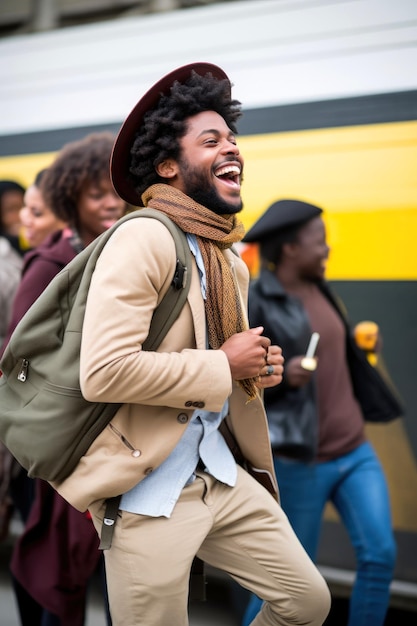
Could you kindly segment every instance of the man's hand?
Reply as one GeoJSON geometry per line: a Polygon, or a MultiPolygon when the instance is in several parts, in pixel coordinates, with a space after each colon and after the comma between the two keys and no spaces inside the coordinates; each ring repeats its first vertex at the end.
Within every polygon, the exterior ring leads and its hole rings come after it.
{"type": "Polygon", "coordinates": [[[263,327],[257,327],[234,335],[227,340],[220,348],[226,353],[229,363],[233,379],[238,380],[249,378],[257,378],[258,382],[256,383],[259,388],[271,387],[279,384],[282,380],[284,357],[283,359],[281,347],[271,344],[270,340],[266,337],[262,336],[263,327]]]}
{"type": "Polygon", "coordinates": [[[261,373],[261,369],[265,370],[266,359],[271,342],[267,337],[262,336],[263,327],[257,327],[233,335],[219,348],[225,352],[228,359],[233,379],[238,380],[258,377],[261,373]]]}
{"type": "Polygon", "coordinates": [[[270,345],[267,352],[266,360],[259,373],[259,378],[256,386],[261,389],[275,386],[282,382],[284,366],[284,359],[281,348],[276,345],[270,345]]]}

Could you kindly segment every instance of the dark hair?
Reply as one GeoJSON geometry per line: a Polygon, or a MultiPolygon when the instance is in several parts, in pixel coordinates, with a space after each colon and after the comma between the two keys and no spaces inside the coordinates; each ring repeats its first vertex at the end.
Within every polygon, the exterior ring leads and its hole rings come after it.
{"type": "Polygon", "coordinates": [[[47,168],[44,168],[37,173],[33,182],[33,185],[38,188],[40,188],[41,184],[41,180],[42,181],[47,171],[47,168]]]}
{"type": "Polygon", "coordinates": [[[180,153],[179,139],[185,135],[187,128],[187,119],[204,111],[214,111],[221,115],[232,132],[237,133],[235,122],[241,115],[241,102],[231,99],[230,90],[230,83],[227,79],[219,80],[208,74],[201,76],[193,71],[189,79],[183,83],[174,82],[169,95],[162,95],[157,106],[145,113],[143,123],[135,137],[131,152],[131,161],[130,172],[136,191],[140,197],[150,185],[162,181],[154,168],[167,158],[179,159],[180,153]]]}
{"type": "Polygon", "coordinates": [[[93,133],[80,140],[66,144],[60,151],[54,161],[46,170],[41,178],[40,187],[46,202],[56,216],[62,220],[76,226],[78,222],[78,204],[81,193],[87,185],[98,184],[105,178],[111,179],[109,167],[111,153],[115,138],[113,134],[108,132],[93,133]]]}
{"type": "Polygon", "coordinates": [[[259,253],[262,260],[275,265],[279,265],[282,257],[282,249],[286,243],[292,243],[297,240],[298,225],[286,229],[274,234],[273,237],[269,237],[260,242],[259,247],[259,253]]]}
{"type": "Polygon", "coordinates": [[[0,232],[2,232],[4,226],[2,216],[3,209],[2,202],[3,197],[6,193],[11,192],[16,192],[14,191],[20,192],[23,196],[25,192],[25,188],[17,182],[13,180],[0,180],[0,232]]]}

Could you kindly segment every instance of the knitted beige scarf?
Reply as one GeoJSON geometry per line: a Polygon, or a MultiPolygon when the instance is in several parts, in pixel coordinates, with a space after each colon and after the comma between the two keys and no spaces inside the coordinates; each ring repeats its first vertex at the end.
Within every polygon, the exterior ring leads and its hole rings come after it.
{"type": "MultiPolygon", "coordinates": [[[[141,197],[144,205],[158,210],[166,214],[185,232],[196,236],[203,260],[207,279],[207,294],[205,305],[209,344],[212,349],[218,349],[230,336],[247,328],[236,283],[226,259],[222,251],[243,238],[245,232],[243,225],[235,215],[226,216],[218,215],[194,201],[189,197],[172,186],[164,184],[155,184],[148,188],[141,197]]],[[[240,380],[239,383],[252,400],[256,396],[255,379],[240,380]]]]}

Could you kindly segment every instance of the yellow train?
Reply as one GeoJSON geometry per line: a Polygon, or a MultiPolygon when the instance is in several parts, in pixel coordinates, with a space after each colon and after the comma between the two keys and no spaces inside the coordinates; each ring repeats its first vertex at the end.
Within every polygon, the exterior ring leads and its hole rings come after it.
{"type": "MultiPolygon", "coordinates": [[[[47,166],[60,146],[93,130],[108,129],[115,131],[142,92],[164,73],[181,64],[203,59],[223,66],[235,84],[235,96],[243,101],[244,115],[239,125],[239,145],[245,158],[244,207],[242,218],[247,228],[275,199],[295,197],[322,206],[332,250],[327,275],[349,310],[352,324],[367,318],[378,322],[383,336],[384,358],[406,406],[406,416],[390,425],[369,425],[369,435],[379,454],[388,477],[398,549],[398,560],[392,592],[392,603],[417,609],[417,395],[415,355],[417,351],[417,72],[417,4],[408,0],[348,0],[343,3],[307,0],[302,3],[284,3],[279,0],[260,0],[228,3],[156,16],[146,16],[0,41],[0,178],[13,178],[29,185],[38,170],[47,166]],[[156,46],[152,34],[157,31],[163,35],[156,46]]],[[[350,588],[354,569],[352,549],[333,509],[327,510],[319,563],[332,586],[343,594],[350,588]]]]}

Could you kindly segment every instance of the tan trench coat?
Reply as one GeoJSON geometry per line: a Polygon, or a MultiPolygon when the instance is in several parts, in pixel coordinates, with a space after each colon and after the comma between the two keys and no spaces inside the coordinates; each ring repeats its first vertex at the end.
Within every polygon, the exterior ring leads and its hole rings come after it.
{"type": "MultiPolygon", "coordinates": [[[[175,268],[175,246],[169,231],[159,221],[144,218],[130,221],[119,227],[104,248],[93,276],[86,309],[81,351],[81,389],[87,400],[124,403],[110,424],[96,439],[71,475],[62,484],[52,486],[78,510],[85,511],[93,501],[125,493],[165,460],[178,442],[196,408],[220,412],[228,396],[230,408],[227,422],[254,474],[277,499],[278,491],[274,471],[266,418],[261,398],[247,403],[247,397],[232,379],[226,355],[222,350],[207,350],[204,306],[197,266],[193,261],[191,286],[187,303],[156,353],[141,351],[141,345],[146,337],[153,311],[170,284],[175,268]]],[[[246,306],[248,282],[248,271],[243,261],[228,249],[225,253],[246,306]]]]}

